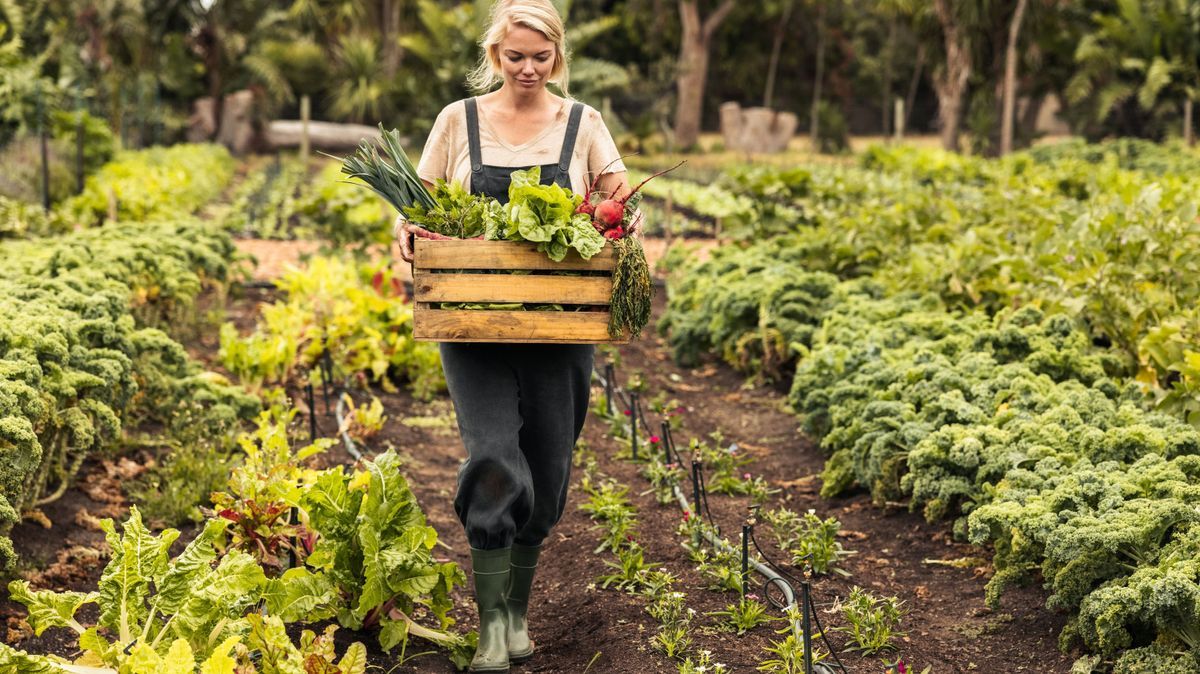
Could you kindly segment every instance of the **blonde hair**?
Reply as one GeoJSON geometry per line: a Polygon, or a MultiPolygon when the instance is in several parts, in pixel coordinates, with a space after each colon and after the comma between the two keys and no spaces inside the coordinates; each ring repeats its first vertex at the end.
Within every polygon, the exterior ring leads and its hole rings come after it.
{"type": "Polygon", "coordinates": [[[475,91],[482,92],[490,90],[497,82],[502,80],[499,44],[506,37],[511,26],[518,25],[534,30],[542,34],[555,45],[555,63],[548,80],[558,85],[564,95],[568,95],[568,80],[569,70],[564,26],[561,16],[550,0],[498,0],[493,6],[490,14],[489,27],[480,42],[480,46],[483,51],[479,63],[468,76],[467,83],[475,91]]]}

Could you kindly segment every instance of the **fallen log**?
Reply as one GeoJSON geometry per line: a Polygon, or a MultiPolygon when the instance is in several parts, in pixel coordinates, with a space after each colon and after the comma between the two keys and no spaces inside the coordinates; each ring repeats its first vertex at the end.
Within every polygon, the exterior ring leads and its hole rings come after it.
{"type": "MultiPolygon", "coordinates": [[[[315,121],[308,121],[308,130],[310,147],[329,151],[343,151],[356,149],[362,139],[379,139],[381,135],[377,127],[358,124],[351,124],[315,121]]],[[[274,120],[269,123],[264,140],[268,149],[295,148],[300,147],[303,133],[301,120],[274,120]]]]}

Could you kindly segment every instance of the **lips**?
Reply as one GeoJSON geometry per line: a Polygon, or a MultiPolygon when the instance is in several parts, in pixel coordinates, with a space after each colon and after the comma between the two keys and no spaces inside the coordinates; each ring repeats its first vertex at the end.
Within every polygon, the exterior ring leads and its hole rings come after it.
{"type": "Polygon", "coordinates": [[[532,80],[518,79],[519,83],[527,85],[531,85],[536,84],[538,80],[532,80]]]}

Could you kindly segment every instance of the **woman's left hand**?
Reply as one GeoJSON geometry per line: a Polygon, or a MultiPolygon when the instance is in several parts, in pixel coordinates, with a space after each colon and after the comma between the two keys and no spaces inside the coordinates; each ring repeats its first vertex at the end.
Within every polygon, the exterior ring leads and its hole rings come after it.
{"type": "Polygon", "coordinates": [[[639,209],[635,210],[634,214],[631,219],[627,234],[628,235],[633,236],[639,240],[643,240],[644,236],[643,230],[644,220],[644,213],[639,209]]]}

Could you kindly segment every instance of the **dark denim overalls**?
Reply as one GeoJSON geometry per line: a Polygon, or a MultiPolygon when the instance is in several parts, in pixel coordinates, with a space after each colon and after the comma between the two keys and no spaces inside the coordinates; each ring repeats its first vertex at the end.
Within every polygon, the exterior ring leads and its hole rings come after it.
{"type": "MultiPolygon", "coordinates": [[[[455,510],[464,526],[470,547],[486,550],[508,547],[515,542],[529,546],[539,546],[561,517],[566,501],[573,447],[580,434],[588,409],[594,350],[593,345],[469,343],[441,343],[440,351],[447,384],[456,409],[459,431],[469,458],[459,468],[455,510]]],[[[471,190],[507,202],[511,168],[482,165],[478,113],[475,99],[465,100],[472,171],[471,190]]],[[[557,183],[570,191],[569,167],[583,107],[578,101],[572,107],[558,164],[542,165],[542,184],[557,183]]]]}

